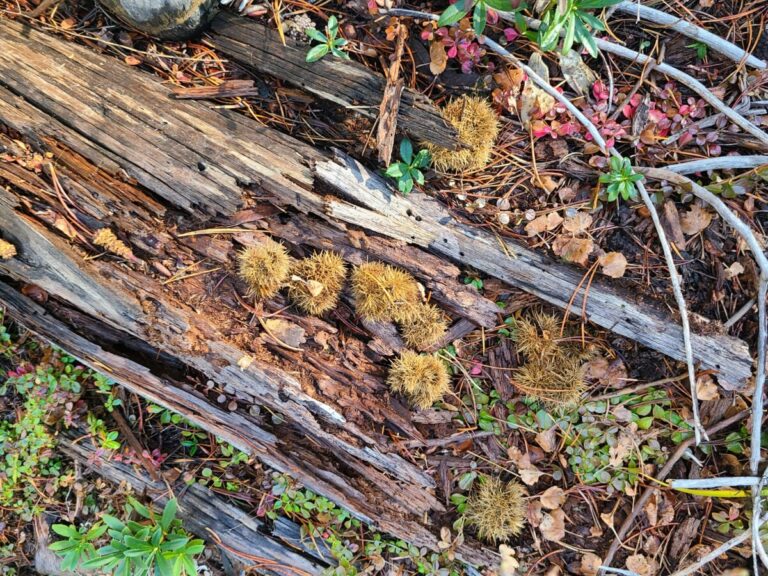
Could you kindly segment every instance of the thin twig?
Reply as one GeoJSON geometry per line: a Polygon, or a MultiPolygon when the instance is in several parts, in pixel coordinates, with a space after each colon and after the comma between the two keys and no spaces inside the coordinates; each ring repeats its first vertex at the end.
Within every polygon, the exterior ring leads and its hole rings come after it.
{"type": "Polygon", "coordinates": [[[713,170],[721,170],[752,169],[764,165],[768,165],[768,155],[751,155],[747,156],[728,156],[714,157],[664,166],[666,170],[679,174],[688,174],[713,170]]]}
{"type": "Polygon", "coordinates": [[[741,48],[712,33],[684,20],[636,2],[623,1],[614,8],[622,12],[631,14],[640,18],[660,25],[693,39],[706,45],[713,50],[737,62],[744,62],[750,66],[760,69],[766,69],[766,62],[752,55],[741,48]]]}

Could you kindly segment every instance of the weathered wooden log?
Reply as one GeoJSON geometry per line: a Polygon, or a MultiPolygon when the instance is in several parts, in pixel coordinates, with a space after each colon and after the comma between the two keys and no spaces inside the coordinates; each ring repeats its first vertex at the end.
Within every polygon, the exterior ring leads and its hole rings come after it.
{"type": "MultiPolygon", "coordinates": [[[[0,103],[0,117],[9,126],[43,144],[45,137],[57,140],[114,174],[123,171],[176,207],[211,214],[234,214],[242,203],[243,189],[250,189],[282,205],[371,230],[416,245],[471,266],[531,292],[563,308],[581,281],[580,272],[521,246],[456,222],[436,201],[415,193],[406,199],[393,194],[382,179],[358,163],[344,158],[335,160],[306,145],[234,113],[213,111],[196,102],[168,102],[166,89],[146,76],[109,58],[31,30],[16,22],[3,21],[0,45],[0,103]],[[330,187],[357,204],[317,193],[330,187]]],[[[596,280],[591,286],[585,309],[589,320],[677,359],[684,358],[680,326],[662,307],[596,280]]],[[[718,371],[720,381],[736,388],[744,384],[751,373],[752,362],[745,342],[717,332],[716,326],[707,326],[693,337],[694,355],[703,367],[718,371]]],[[[582,309],[581,295],[576,296],[571,309],[582,309]]]]}
{"type": "MultiPolygon", "coordinates": [[[[63,453],[87,467],[92,467],[99,475],[116,484],[126,483],[135,493],[148,496],[158,509],[162,509],[171,494],[180,495],[178,516],[183,522],[185,528],[199,537],[210,542],[213,532],[230,551],[222,550],[222,554],[231,554],[246,566],[256,564],[242,555],[235,555],[232,551],[240,552],[293,568],[291,572],[302,571],[308,574],[320,574],[333,563],[331,558],[324,557],[320,550],[306,546],[301,537],[299,525],[281,516],[270,525],[238,508],[200,484],[170,486],[164,481],[154,481],[146,474],[128,465],[105,459],[98,455],[93,445],[88,442],[77,442],[66,436],[59,436],[58,447],[63,453]]],[[[285,571],[271,570],[265,562],[257,565],[260,573],[285,576],[285,571]]]]}
{"type": "MultiPolygon", "coordinates": [[[[299,46],[288,37],[284,46],[277,32],[260,24],[254,20],[243,18],[230,13],[221,13],[211,23],[211,35],[215,48],[245,67],[267,74],[301,88],[315,95],[344,107],[353,108],[356,112],[373,119],[377,119],[386,83],[383,75],[378,75],[359,63],[329,57],[313,63],[306,63],[306,53],[309,48],[299,46]]],[[[459,145],[457,131],[444,120],[440,112],[426,96],[406,87],[402,92],[398,114],[398,129],[421,141],[428,141],[449,149],[454,149],[459,145]]]]}
{"type": "Polygon", "coordinates": [[[219,0],[98,0],[106,9],[125,23],[147,34],[167,39],[182,39],[189,38],[203,29],[215,14],[219,4],[219,0]]]}

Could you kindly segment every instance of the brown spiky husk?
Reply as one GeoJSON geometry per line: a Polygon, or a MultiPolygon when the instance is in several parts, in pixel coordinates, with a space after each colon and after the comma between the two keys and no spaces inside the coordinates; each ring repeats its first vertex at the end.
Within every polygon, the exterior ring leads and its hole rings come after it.
{"type": "Polygon", "coordinates": [[[102,228],[94,235],[93,240],[94,244],[103,248],[107,251],[127,259],[133,259],[135,258],[130,248],[122,241],[118,239],[111,229],[107,228],[102,228]]]}
{"type": "Polygon", "coordinates": [[[332,252],[322,251],[302,260],[295,262],[291,269],[291,280],[288,286],[288,294],[291,300],[302,310],[313,315],[319,315],[336,307],[346,274],[346,269],[343,259],[338,255],[332,252]]]}
{"type": "Polygon", "coordinates": [[[408,350],[404,350],[398,359],[394,361],[389,371],[387,382],[392,391],[402,393],[407,396],[413,405],[422,409],[428,408],[450,391],[450,376],[445,363],[433,354],[421,354],[408,350]]]}
{"type": "Polygon", "coordinates": [[[16,249],[14,245],[4,240],[0,239],[0,260],[7,260],[15,257],[17,253],[16,249]]]}
{"type": "Polygon", "coordinates": [[[291,266],[291,259],[285,247],[281,244],[270,239],[266,239],[263,243],[246,248],[238,254],[240,276],[247,284],[250,296],[254,296],[260,299],[269,298],[275,295],[287,280],[291,266]]]}
{"type": "Polygon", "coordinates": [[[446,315],[437,306],[426,303],[419,303],[413,307],[407,319],[400,322],[401,334],[407,345],[418,350],[425,350],[438,343],[445,334],[448,328],[448,321],[446,315]]]}
{"type": "Polygon", "coordinates": [[[438,171],[457,173],[484,167],[489,161],[499,130],[499,123],[497,115],[488,101],[482,98],[470,96],[463,96],[450,102],[442,111],[442,116],[457,129],[459,140],[467,147],[456,150],[449,150],[425,141],[423,145],[431,154],[433,165],[438,171]]]}
{"type": "Polygon", "coordinates": [[[526,501],[527,491],[522,485],[514,481],[504,482],[497,477],[481,476],[476,488],[466,501],[466,507],[464,516],[466,524],[475,528],[480,539],[496,543],[518,535],[524,527],[527,507],[526,501]]]}
{"type": "Polygon", "coordinates": [[[518,350],[525,358],[525,363],[515,371],[513,384],[527,396],[553,406],[571,406],[577,403],[586,389],[584,362],[590,358],[591,353],[568,343],[560,337],[560,321],[556,316],[535,311],[530,317],[517,320],[515,328],[515,338],[518,350]]]}
{"type": "Polygon", "coordinates": [[[352,292],[355,299],[356,312],[365,320],[378,321],[407,320],[410,316],[412,307],[419,303],[421,295],[418,284],[414,278],[407,273],[391,266],[378,262],[369,262],[355,268],[352,274],[352,292]]]}

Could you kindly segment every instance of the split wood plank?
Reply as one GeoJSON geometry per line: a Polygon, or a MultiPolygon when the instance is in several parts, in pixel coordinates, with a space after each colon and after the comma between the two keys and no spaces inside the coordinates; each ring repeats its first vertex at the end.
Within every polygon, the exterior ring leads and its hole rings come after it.
{"type": "MultiPolygon", "coordinates": [[[[379,116],[379,108],[385,93],[386,80],[360,63],[329,57],[313,63],[306,63],[307,47],[301,47],[288,37],[284,46],[277,31],[260,24],[254,20],[223,12],[214,19],[211,26],[211,36],[215,48],[243,66],[267,74],[301,88],[320,97],[374,119],[379,116]]],[[[428,141],[449,149],[455,149],[459,143],[456,130],[444,120],[436,106],[424,95],[409,88],[403,88],[398,113],[398,128],[420,141],[428,141]]]]}
{"type": "MultiPolygon", "coordinates": [[[[0,23],[0,87],[0,119],[30,137],[50,135],[106,168],[115,164],[145,186],[182,209],[231,214],[239,207],[244,189],[273,196],[277,202],[298,210],[368,229],[419,246],[489,274],[564,308],[580,283],[582,273],[524,247],[456,222],[438,202],[414,193],[407,199],[393,194],[383,179],[355,161],[330,159],[324,153],[234,113],[213,111],[198,102],[168,102],[167,89],[144,74],[110,59],[7,20],[0,23]],[[317,185],[331,188],[358,205],[315,192],[317,185]],[[25,97],[26,103],[9,97],[9,92],[25,97]]],[[[591,284],[586,310],[588,320],[676,359],[683,359],[682,330],[670,312],[600,280],[591,284]]],[[[717,327],[701,321],[705,329],[693,335],[694,356],[703,368],[717,370],[721,382],[735,389],[744,385],[751,374],[752,360],[745,342],[717,332],[717,327]]],[[[570,310],[581,310],[583,297],[578,294],[570,310]]]]}

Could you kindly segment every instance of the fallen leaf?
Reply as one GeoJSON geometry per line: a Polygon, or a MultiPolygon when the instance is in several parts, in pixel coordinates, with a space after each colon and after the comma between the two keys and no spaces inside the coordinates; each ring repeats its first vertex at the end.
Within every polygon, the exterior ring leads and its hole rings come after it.
{"type": "Polygon", "coordinates": [[[141,64],[142,60],[134,56],[126,56],[124,60],[127,65],[131,66],[137,66],[141,64]]]}
{"type": "Polygon", "coordinates": [[[574,235],[578,235],[587,231],[594,220],[591,215],[585,212],[577,212],[575,215],[566,217],[563,223],[563,229],[574,235]]]}
{"type": "MultiPolygon", "coordinates": [[[[524,86],[521,96],[520,114],[521,120],[526,127],[530,127],[530,120],[535,112],[542,116],[546,115],[555,105],[555,99],[537,86],[529,79],[527,79],[524,86]]],[[[539,53],[533,53],[529,60],[529,67],[533,69],[538,75],[548,82],[549,78],[548,68],[542,57],[539,53]]]]}
{"type": "Polygon", "coordinates": [[[557,542],[562,540],[565,536],[565,514],[561,509],[557,509],[549,513],[543,513],[543,517],[539,528],[543,537],[547,540],[557,542]]]}
{"type": "Polygon", "coordinates": [[[529,237],[548,231],[553,230],[563,222],[563,219],[558,212],[552,212],[535,218],[525,226],[525,230],[529,237]]]}
{"type": "Polygon", "coordinates": [[[717,386],[709,375],[705,375],[697,378],[696,389],[697,398],[702,401],[708,401],[720,399],[719,391],[717,386]]]}
{"type": "Polygon", "coordinates": [[[506,544],[501,544],[499,547],[499,553],[501,558],[499,567],[498,576],[514,576],[519,565],[518,561],[515,557],[515,550],[506,544]]]}
{"type": "Polygon", "coordinates": [[[674,244],[680,247],[685,247],[686,241],[681,226],[679,213],[674,202],[668,199],[663,206],[663,212],[662,221],[665,231],[667,231],[669,238],[674,244]]]}
{"type": "Polygon", "coordinates": [[[649,525],[656,526],[658,522],[658,497],[659,493],[658,490],[654,490],[651,494],[646,503],[643,509],[648,520],[649,525]]]}
{"type": "Polygon", "coordinates": [[[602,255],[598,260],[599,264],[602,268],[601,272],[605,275],[614,278],[620,278],[624,276],[627,265],[626,257],[621,252],[610,252],[602,255]]]}
{"type": "Polygon", "coordinates": [[[566,261],[582,265],[586,265],[588,258],[594,247],[593,241],[589,238],[581,239],[563,235],[557,237],[553,243],[552,248],[554,253],[566,261]]]}
{"type": "Polygon", "coordinates": [[[535,485],[539,479],[544,473],[539,470],[534,466],[533,465],[529,468],[519,470],[520,475],[521,479],[526,485],[531,486],[535,485]]]}
{"type": "Polygon", "coordinates": [[[65,19],[61,21],[60,25],[62,29],[67,30],[74,28],[77,24],[77,21],[73,18],[70,17],[65,19]]]}
{"type": "Polygon", "coordinates": [[[603,521],[609,528],[613,530],[614,526],[614,520],[613,513],[607,514],[609,513],[602,513],[601,512],[600,517],[603,521]]]}
{"type": "Polygon", "coordinates": [[[298,348],[306,342],[305,331],[302,327],[289,321],[278,318],[269,318],[264,321],[264,327],[269,334],[283,343],[294,348],[298,348]]]}
{"type": "Polygon", "coordinates": [[[712,220],[712,214],[697,204],[692,204],[691,210],[681,216],[680,222],[682,231],[687,235],[696,235],[708,227],[712,220]]]}
{"type": "Polygon", "coordinates": [[[724,269],[724,275],[727,280],[731,280],[741,274],[745,271],[744,266],[737,261],[728,267],[724,269]]]}
{"type": "Polygon", "coordinates": [[[54,223],[54,227],[71,239],[75,238],[77,234],[76,230],[74,228],[67,219],[57,213],[54,223]]]}
{"type": "Polygon", "coordinates": [[[640,576],[654,576],[656,572],[655,563],[642,554],[635,554],[628,557],[626,561],[626,568],[631,571],[636,573],[640,576]]]}
{"type": "Polygon", "coordinates": [[[574,50],[569,50],[568,53],[560,55],[559,61],[563,76],[568,84],[577,94],[582,95],[588,93],[591,87],[597,79],[596,75],[583,61],[579,53],[574,50]]]}
{"type": "Polygon", "coordinates": [[[557,445],[557,439],[555,427],[552,427],[545,431],[540,432],[536,434],[535,439],[538,444],[545,452],[550,453],[554,451],[557,445]]]}
{"type": "Polygon", "coordinates": [[[539,498],[544,508],[551,510],[559,509],[565,502],[567,498],[564,491],[559,486],[552,486],[539,496],[539,498]]]}
{"type": "Polygon", "coordinates": [[[430,71],[433,75],[438,76],[446,69],[447,63],[447,56],[444,44],[439,40],[431,43],[429,48],[430,58],[430,71]]]}
{"type": "Polygon", "coordinates": [[[624,461],[632,452],[634,445],[632,437],[624,431],[622,430],[615,445],[609,448],[609,464],[614,467],[618,467],[622,465],[624,461]]]}
{"type": "Polygon", "coordinates": [[[579,574],[583,576],[597,576],[599,570],[602,565],[602,559],[594,553],[588,552],[582,556],[579,570],[579,574]]]}

